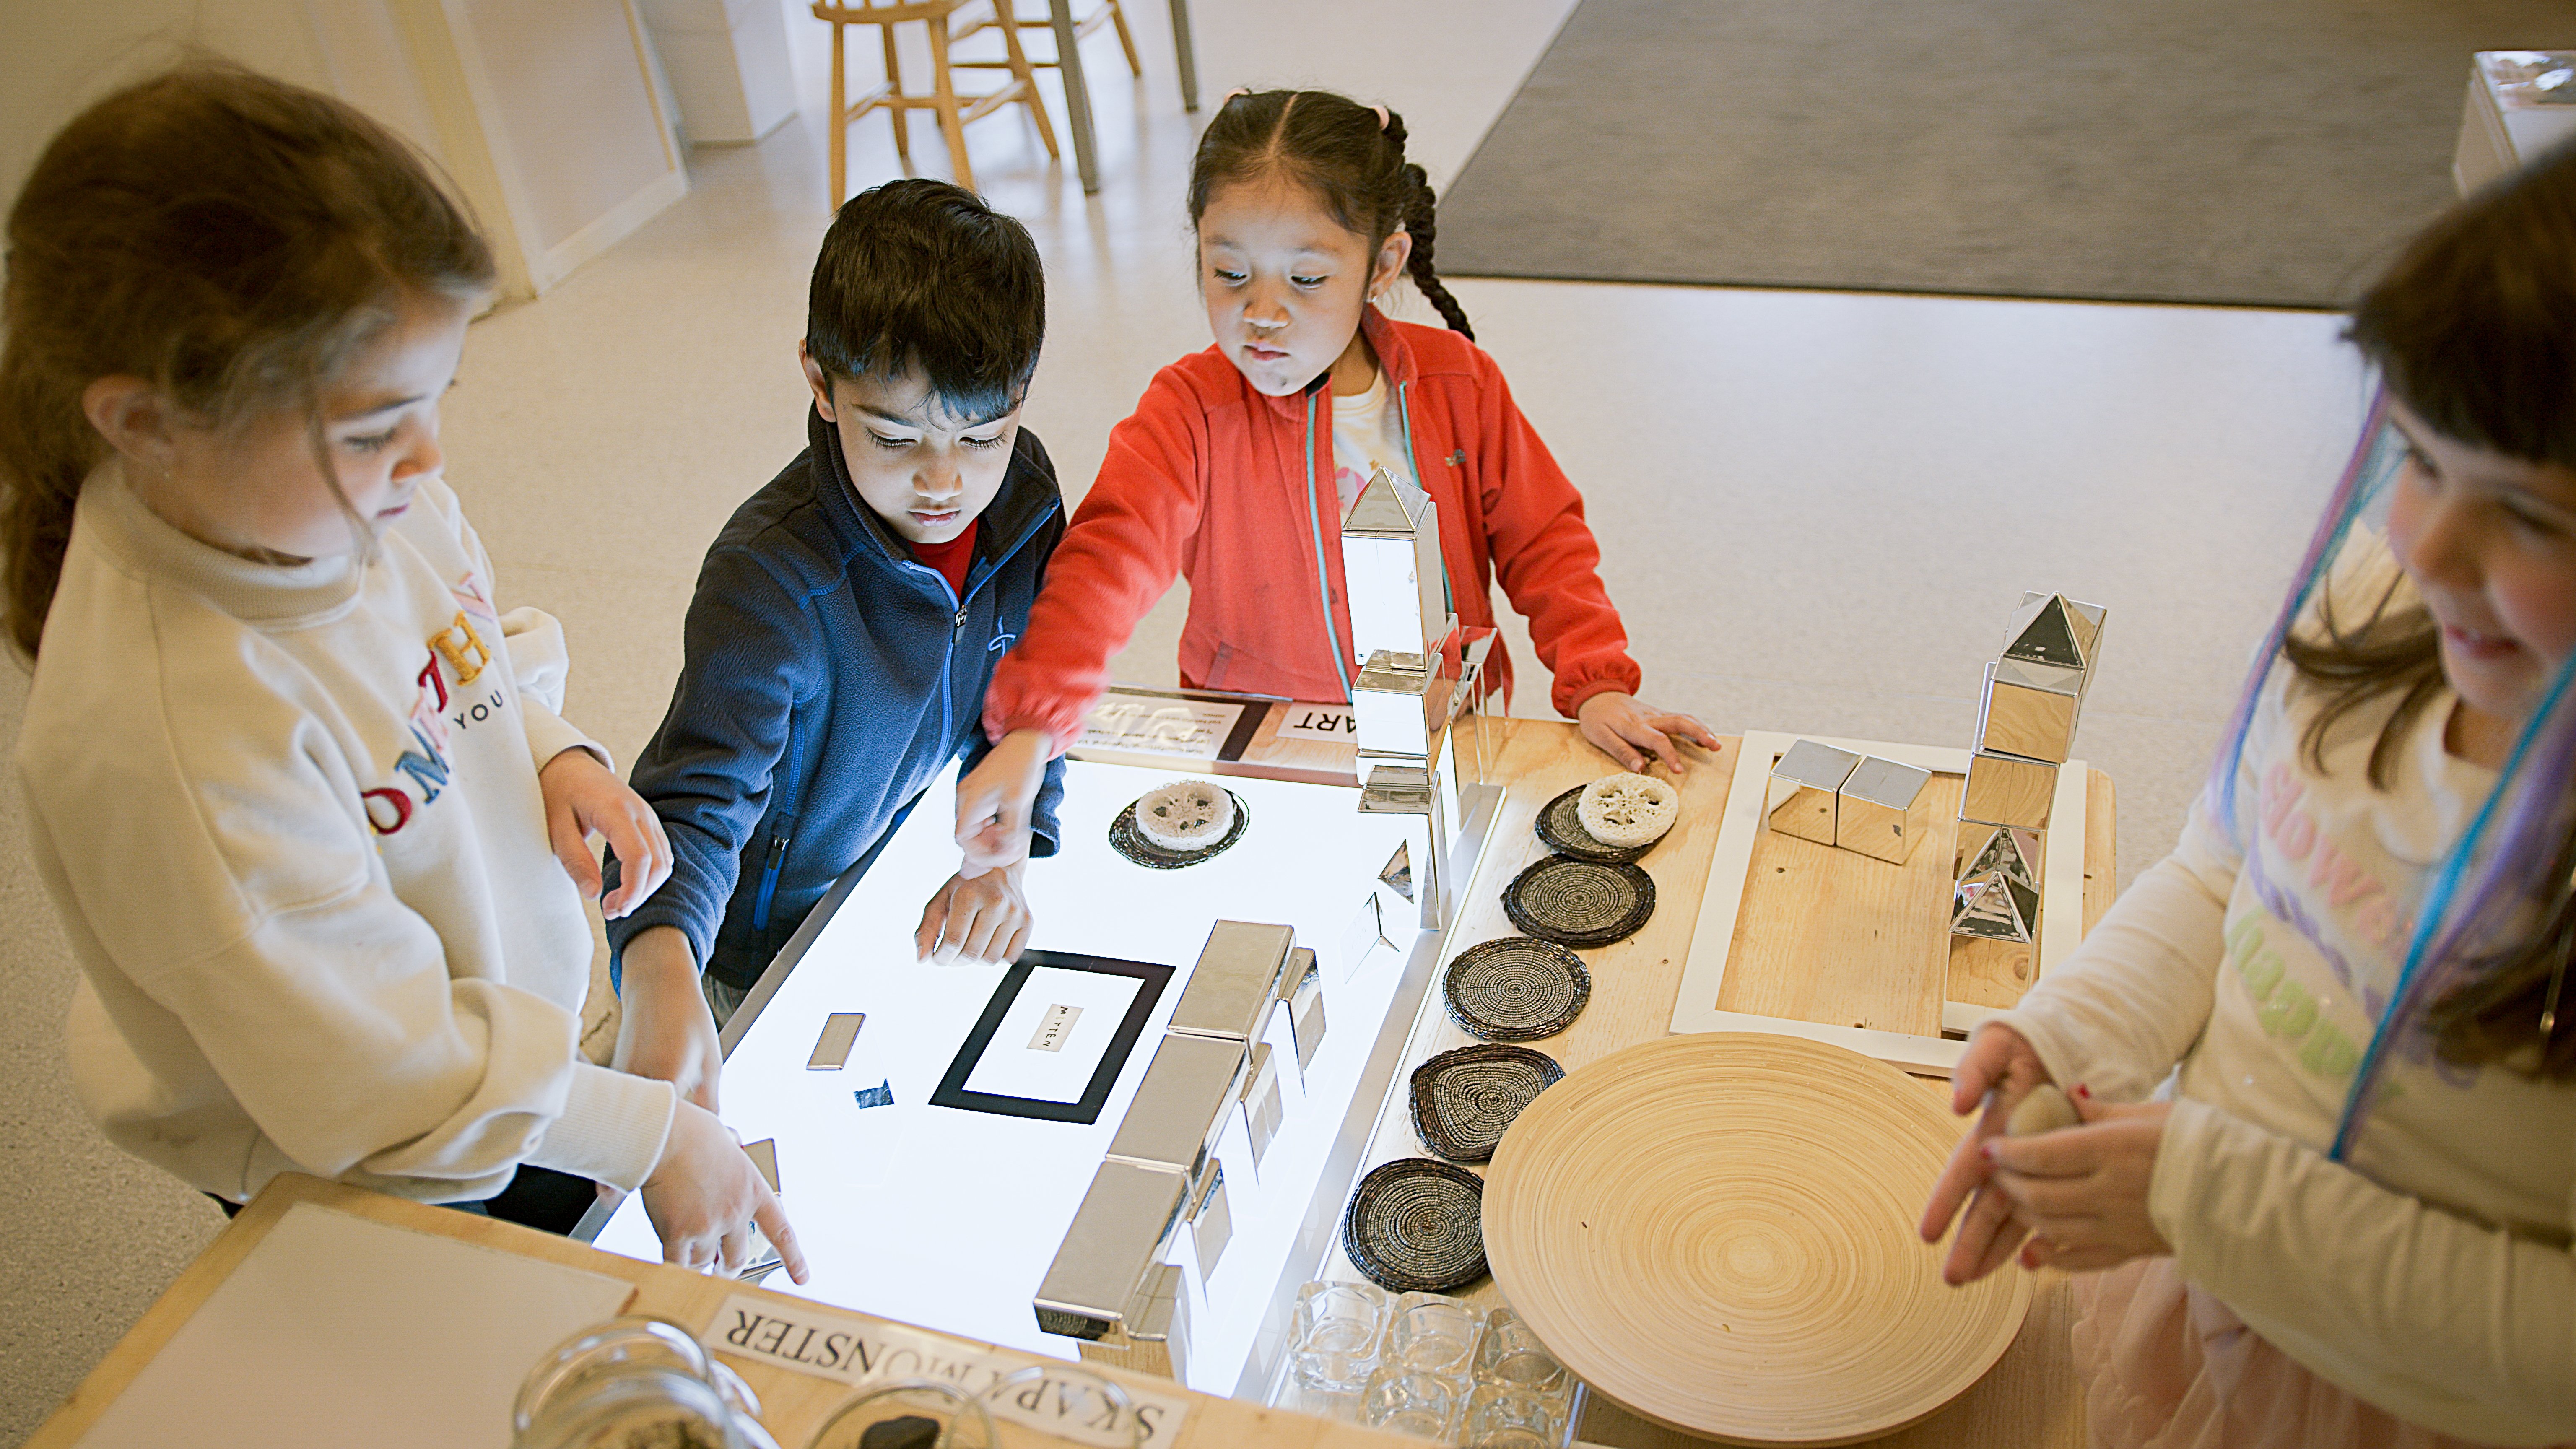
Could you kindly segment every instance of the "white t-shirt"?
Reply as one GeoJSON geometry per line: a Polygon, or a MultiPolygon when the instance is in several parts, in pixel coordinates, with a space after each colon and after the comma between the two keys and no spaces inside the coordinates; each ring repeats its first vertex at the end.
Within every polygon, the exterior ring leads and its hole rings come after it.
{"type": "Polygon", "coordinates": [[[1420,487],[1407,447],[1402,420],[1382,367],[1366,393],[1332,397],[1333,421],[1332,432],[1336,483],[1341,511],[1346,515],[1375,470],[1382,468],[1409,486],[1420,487]]]}

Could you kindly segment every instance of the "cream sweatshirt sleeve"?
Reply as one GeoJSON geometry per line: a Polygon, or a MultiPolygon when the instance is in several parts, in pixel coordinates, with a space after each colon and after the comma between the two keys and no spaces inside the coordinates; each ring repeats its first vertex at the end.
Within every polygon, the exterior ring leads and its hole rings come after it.
{"type": "Polygon", "coordinates": [[[2548,1446],[2576,1439],[2576,1261],[2566,1249],[2517,1237],[2379,1186],[2325,1156],[2202,1102],[2178,1100],[2167,1123],[2150,1188],[2150,1215],[2174,1249],[2182,1276],[2210,1291],[2292,1356],[2410,1423],[2481,1443],[2548,1446]]]}
{"type": "Polygon", "coordinates": [[[95,979],[103,1004],[138,1051],[197,1054],[263,1136],[305,1171],[423,1182],[429,1199],[482,1196],[522,1159],[633,1188],[657,1162],[676,1106],[670,1085],[591,1067],[577,1055],[578,1015],[537,995],[490,979],[451,977],[440,935],[392,890],[355,803],[359,791],[326,728],[277,697],[246,693],[218,708],[164,698],[164,737],[123,739],[29,763],[24,778],[34,809],[37,853],[81,947],[90,946],[116,969],[95,979]],[[172,802],[176,810],[91,809],[106,800],[172,802]],[[245,747],[259,739],[289,741],[288,749],[245,747]]]}
{"type": "Polygon", "coordinates": [[[2068,1088],[2084,1083],[2097,1095],[2117,1101],[2142,1099],[2169,1073],[2196,1040],[2209,1017],[2222,961],[2226,904],[2242,859],[2222,830],[2208,821],[2206,799],[2192,807],[2176,850],[2133,882],[2066,959],[1999,1019],[2028,1040],[2055,1081],[2068,1088]]]}

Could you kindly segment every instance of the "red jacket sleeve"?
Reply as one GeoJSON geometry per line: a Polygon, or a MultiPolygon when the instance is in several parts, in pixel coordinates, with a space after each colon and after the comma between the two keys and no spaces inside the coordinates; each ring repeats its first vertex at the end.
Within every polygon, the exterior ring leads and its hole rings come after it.
{"type": "Polygon", "coordinates": [[[1160,370],[1132,414],[1113,428],[1099,474],[1055,551],[1022,637],[999,664],[985,696],[983,719],[987,734],[997,740],[1010,731],[1035,728],[1046,733],[1059,753],[1080,734],[1083,718],[1108,685],[1108,659],[1127,644],[1137,622],[1166,592],[1180,571],[1185,549],[1197,530],[1203,505],[1208,447],[1206,409],[1178,365],[1160,370]]]}
{"type": "Polygon", "coordinates": [[[1487,440],[1490,465],[1478,471],[1479,504],[1495,572],[1513,607],[1527,619],[1537,654],[1553,675],[1552,704],[1571,719],[1585,700],[1604,691],[1638,692],[1643,672],[1628,654],[1624,626],[1599,576],[1600,549],[1585,520],[1581,496],[1512,399],[1507,382],[1489,356],[1477,350],[1479,434],[1487,440]]]}

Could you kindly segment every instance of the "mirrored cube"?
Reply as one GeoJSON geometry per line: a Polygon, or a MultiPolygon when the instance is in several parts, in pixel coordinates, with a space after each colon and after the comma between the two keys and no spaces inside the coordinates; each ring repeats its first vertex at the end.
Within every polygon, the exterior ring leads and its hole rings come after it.
{"type": "Polygon", "coordinates": [[[1838,793],[1836,842],[1840,847],[1900,865],[1909,855],[1920,828],[1911,813],[1930,777],[1930,771],[1869,755],[1859,761],[1838,793]]]}
{"type": "Polygon", "coordinates": [[[2085,677],[2083,671],[2006,657],[1988,665],[1976,739],[1977,749],[2061,764],[2070,757],[2081,706],[2085,677]]]}
{"type": "Polygon", "coordinates": [[[1961,880],[1955,889],[1951,930],[1956,935],[2026,944],[2033,942],[2038,921],[2039,897],[2038,889],[1998,871],[1961,880]]]}
{"type": "Polygon", "coordinates": [[[2058,593],[2026,592],[2008,628],[2004,658],[2087,671],[2095,661],[2107,611],[2100,606],[2073,601],[2058,593]]]}
{"type": "Polygon", "coordinates": [[[1997,872],[2021,881],[2035,890],[2043,883],[2045,834],[2040,831],[1962,821],[1958,825],[1952,873],[1955,881],[1997,872]]]}
{"type": "Polygon", "coordinates": [[[1809,740],[1798,740],[1785,752],[1771,770],[1765,804],[1765,819],[1770,827],[1789,835],[1827,845],[1836,845],[1837,795],[1862,757],[1809,740]]]}
{"type": "Polygon", "coordinates": [[[2039,830],[2047,829],[2057,778],[2057,765],[1981,750],[1972,755],[1966,776],[1959,819],[1966,822],[2039,830]]]}

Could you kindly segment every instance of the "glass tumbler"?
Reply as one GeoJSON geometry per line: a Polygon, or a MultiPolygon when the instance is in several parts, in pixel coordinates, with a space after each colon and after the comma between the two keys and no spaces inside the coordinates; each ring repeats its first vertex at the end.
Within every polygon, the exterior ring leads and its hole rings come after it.
{"type": "Polygon", "coordinates": [[[807,1449],[993,1449],[999,1442],[991,1416],[982,1401],[943,1381],[913,1379],[891,1382],[861,1393],[840,1406],[819,1426],[807,1442],[807,1449]]]}
{"type": "Polygon", "coordinates": [[[1466,1395],[1460,1381],[1437,1374],[1411,1372],[1383,1366],[1370,1380],[1362,1397],[1362,1422],[1370,1426],[1424,1438],[1448,1440],[1458,1424],[1466,1395]]]}
{"type": "Polygon", "coordinates": [[[1479,1385],[1468,1400],[1461,1443],[1471,1449],[1563,1449],[1571,1437],[1571,1395],[1533,1395],[1489,1383],[1479,1385]]]}
{"type": "Polygon", "coordinates": [[[1529,1329],[1527,1323],[1506,1307],[1492,1311],[1478,1358],[1476,1375],[1480,1383],[1489,1383],[1520,1392],[1543,1395],[1561,1395],[1571,1376],[1529,1329]]]}
{"type": "Polygon", "coordinates": [[[605,1321],[568,1337],[535,1364],[524,1380],[513,1410],[514,1442],[524,1445],[568,1446],[592,1443],[621,1443],[648,1422],[668,1422],[673,1444],[710,1443],[744,1449],[775,1449],[758,1420],[758,1397],[683,1325],[656,1316],[638,1315],[605,1321]]]}
{"type": "Polygon", "coordinates": [[[1389,1303],[1388,1295],[1370,1284],[1314,1283],[1303,1288],[1291,1321],[1289,1347],[1292,1379],[1299,1387],[1330,1393],[1354,1392],[1362,1388],[1379,1362],[1380,1345],[1389,1303]]]}
{"type": "Polygon", "coordinates": [[[1485,1319],[1484,1311],[1461,1301],[1436,1294],[1406,1293],[1396,1300],[1382,1360],[1386,1365],[1412,1372],[1439,1374],[1463,1380],[1471,1376],[1485,1319]]]}

